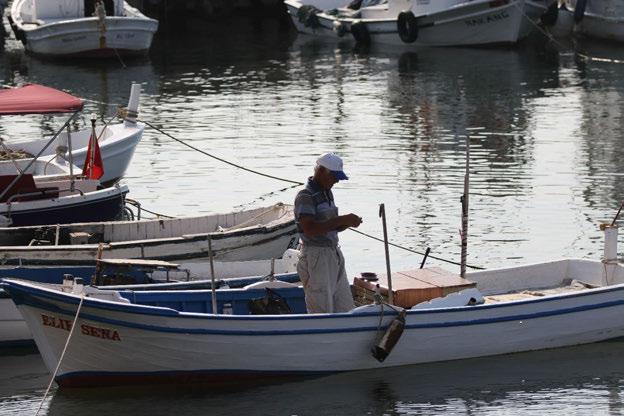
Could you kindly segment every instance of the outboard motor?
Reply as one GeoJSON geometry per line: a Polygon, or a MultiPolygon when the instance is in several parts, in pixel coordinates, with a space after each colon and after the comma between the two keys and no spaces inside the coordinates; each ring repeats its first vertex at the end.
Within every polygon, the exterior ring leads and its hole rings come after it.
{"type": "Polygon", "coordinates": [[[371,351],[374,358],[381,362],[383,362],[391,352],[403,333],[405,325],[406,310],[401,310],[396,318],[392,321],[383,335],[372,349],[371,351]]]}

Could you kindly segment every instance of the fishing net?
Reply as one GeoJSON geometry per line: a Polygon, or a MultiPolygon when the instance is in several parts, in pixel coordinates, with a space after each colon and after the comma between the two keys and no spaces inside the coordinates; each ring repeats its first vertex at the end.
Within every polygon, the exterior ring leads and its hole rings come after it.
{"type": "Polygon", "coordinates": [[[35,156],[34,155],[22,150],[4,149],[0,149],[0,160],[6,160],[19,159],[32,158],[35,156]]]}

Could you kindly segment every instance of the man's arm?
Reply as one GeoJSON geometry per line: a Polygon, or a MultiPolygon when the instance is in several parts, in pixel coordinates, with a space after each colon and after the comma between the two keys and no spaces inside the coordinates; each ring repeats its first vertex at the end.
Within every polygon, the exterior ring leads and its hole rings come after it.
{"type": "Polygon", "coordinates": [[[299,222],[306,236],[313,237],[324,234],[330,231],[343,231],[347,228],[352,227],[357,227],[361,224],[362,220],[361,218],[354,214],[349,214],[335,217],[326,221],[315,221],[313,216],[302,214],[299,218],[299,222]]]}

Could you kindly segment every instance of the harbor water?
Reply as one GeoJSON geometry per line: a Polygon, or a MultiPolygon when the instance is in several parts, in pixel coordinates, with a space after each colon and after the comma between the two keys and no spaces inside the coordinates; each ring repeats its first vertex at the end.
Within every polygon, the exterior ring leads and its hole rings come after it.
{"type": "MultiPolygon", "coordinates": [[[[499,267],[566,257],[600,259],[604,242],[598,225],[612,220],[624,197],[624,54],[620,47],[585,41],[574,44],[556,44],[537,34],[514,48],[399,50],[355,47],[352,43],[319,42],[296,34],[284,18],[235,18],[193,29],[159,32],[148,58],[125,61],[47,61],[27,55],[13,36],[6,38],[0,54],[0,84],[11,86],[31,82],[62,89],[88,100],[79,127],[95,112],[103,123],[127,102],[131,81],[143,84],[139,118],[206,152],[251,169],[290,180],[305,182],[318,155],[331,150],[343,156],[349,179],[334,186],[334,195],[342,213],[352,212],[364,218],[359,230],[377,237],[383,236],[378,204],[385,203],[390,241],[420,253],[431,247],[428,263],[458,273],[459,267],[439,259],[459,262],[461,215],[466,135],[470,141],[471,169],[468,264],[483,267],[499,267]]],[[[366,415],[451,414],[464,415],[623,414],[624,340],[571,348],[478,359],[247,386],[182,386],[135,390],[52,391],[39,414],[194,415],[366,415]]],[[[235,168],[192,150],[148,127],[125,179],[131,197],[152,211],[169,215],[194,215],[293,201],[297,186],[235,168]]],[[[0,356],[0,415],[35,414],[50,379],[38,355],[17,350],[0,356]]],[[[340,235],[349,275],[385,270],[383,243],[347,230],[340,235]]],[[[59,116],[1,117],[0,136],[16,142],[52,133],[65,121],[59,116]]],[[[394,246],[389,252],[393,271],[418,267],[423,256],[394,246]]]]}

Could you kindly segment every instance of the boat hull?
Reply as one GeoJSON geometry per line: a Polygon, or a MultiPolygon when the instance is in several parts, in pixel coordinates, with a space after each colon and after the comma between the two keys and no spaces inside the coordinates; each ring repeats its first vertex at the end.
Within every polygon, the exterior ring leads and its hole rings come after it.
{"type": "Polygon", "coordinates": [[[0,348],[25,346],[34,345],[34,341],[28,327],[21,314],[16,307],[12,300],[4,291],[0,290],[0,348]]]}
{"type": "Polygon", "coordinates": [[[586,9],[580,21],[576,22],[574,17],[575,13],[575,2],[567,0],[563,4],[559,9],[557,20],[554,26],[550,30],[555,36],[562,37],[574,35],[578,35],[617,42],[624,42],[624,8],[620,2],[611,0],[595,0],[587,2],[586,9]]]}
{"type": "MultiPolygon", "coordinates": [[[[220,261],[232,261],[259,260],[269,258],[279,258],[287,249],[296,246],[298,239],[297,229],[293,224],[289,224],[270,230],[250,233],[246,235],[241,233],[223,237],[217,234],[212,235],[212,251],[214,259],[220,261]]],[[[180,237],[169,239],[146,240],[141,242],[114,242],[103,245],[102,258],[155,259],[177,262],[188,260],[207,260],[209,256],[208,240],[207,236],[190,238],[180,237]]],[[[8,265],[24,264],[29,265],[53,265],[57,264],[74,265],[89,265],[97,255],[99,244],[85,244],[83,245],[55,246],[22,246],[12,247],[8,246],[0,247],[0,263],[8,265]]]]}
{"type": "Polygon", "coordinates": [[[25,2],[17,0],[12,8],[10,22],[17,38],[22,41],[27,51],[36,55],[57,57],[64,56],[83,56],[108,57],[112,56],[146,54],[151,45],[153,36],[159,25],[156,20],[145,17],[136,10],[126,5],[125,10],[125,16],[106,16],[102,21],[96,17],[64,18],[51,19],[33,23],[23,22],[21,15],[21,10],[25,2]]]}
{"type": "Polygon", "coordinates": [[[52,224],[64,224],[76,222],[96,221],[109,221],[120,219],[123,213],[125,196],[129,189],[124,186],[94,191],[82,194],[77,194],[56,198],[33,201],[4,203],[0,204],[0,215],[11,221],[11,225],[15,227],[52,224]]]}
{"type": "MultiPolygon", "coordinates": [[[[399,36],[397,28],[397,17],[393,16],[380,19],[366,18],[364,13],[362,19],[346,18],[342,19],[323,13],[317,14],[319,25],[314,28],[307,27],[297,19],[298,2],[286,2],[290,15],[295,26],[300,32],[327,38],[339,39],[339,32],[335,28],[340,24],[349,32],[355,22],[365,25],[371,42],[409,49],[428,46],[473,46],[514,43],[528,35],[531,29],[530,23],[526,22],[524,0],[512,0],[499,6],[494,6],[488,1],[467,2],[459,6],[426,15],[418,20],[419,28],[417,40],[412,43],[404,43],[399,36]]],[[[351,37],[347,32],[344,38],[351,37]]]]}
{"type": "MultiPolygon", "coordinates": [[[[251,316],[212,315],[204,313],[181,313],[173,309],[107,302],[88,298],[84,300],[68,352],[61,363],[55,382],[64,387],[131,384],[176,378],[183,380],[218,380],[234,376],[255,377],[316,374],[380,368],[520,352],[596,342],[624,336],[624,324],[619,317],[624,311],[624,283],[607,287],[529,300],[471,306],[408,310],[403,335],[388,358],[380,364],[371,355],[370,349],[397,314],[386,307],[380,324],[380,306],[374,305],[339,314],[251,316]]],[[[81,298],[9,280],[4,287],[10,293],[28,324],[48,368],[55,369],[81,298]]],[[[567,268],[569,263],[560,263],[561,268],[567,268]]],[[[595,262],[596,270],[603,265],[595,262]]]]}
{"type": "Polygon", "coordinates": [[[287,249],[298,245],[298,236],[291,205],[277,204],[273,206],[238,212],[197,217],[148,220],[69,224],[65,226],[0,228],[0,240],[5,245],[0,247],[0,264],[47,265],[90,265],[102,244],[102,258],[129,258],[158,259],[176,262],[208,259],[211,245],[214,259],[220,261],[241,261],[280,258],[287,249]],[[81,232],[90,236],[89,244],[72,244],[70,233],[81,232]],[[43,239],[49,241],[59,241],[58,245],[33,246],[28,243],[34,239],[43,239]]]}
{"type": "MultiPolygon", "coordinates": [[[[111,186],[123,177],[129,166],[136,148],[142,137],[145,126],[141,123],[124,122],[107,126],[106,130],[103,135],[100,128],[96,129],[97,133],[101,137],[99,141],[100,150],[104,167],[104,173],[99,181],[105,186],[111,186]]],[[[71,134],[73,163],[80,168],[85,162],[91,130],[87,129],[71,134]]],[[[34,155],[38,154],[48,142],[49,138],[45,138],[15,143],[7,143],[8,147],[14,150],[22,150],[34,155]]],[[[42,154],[43,158],[55,156],[58,145],[67,147],[67,135],[63,131],[55,140],[42,154]]]]}

